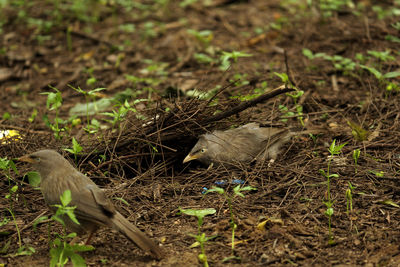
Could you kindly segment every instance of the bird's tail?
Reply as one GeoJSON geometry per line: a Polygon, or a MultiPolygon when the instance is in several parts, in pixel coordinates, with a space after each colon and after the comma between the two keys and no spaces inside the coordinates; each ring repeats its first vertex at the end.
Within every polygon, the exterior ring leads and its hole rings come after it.
{"type": "Polygon", "coordinates": [[[156,244],[156,243],[149,238],[140,230],[136,226],[131,223],[118,212],[116,212],[112,219],[113,225],[114,228],[124,235],[129,239],[136,245],[143,250],[149,253],[157,259],[160,259],[164,256],[161,250],[156,244]]]}

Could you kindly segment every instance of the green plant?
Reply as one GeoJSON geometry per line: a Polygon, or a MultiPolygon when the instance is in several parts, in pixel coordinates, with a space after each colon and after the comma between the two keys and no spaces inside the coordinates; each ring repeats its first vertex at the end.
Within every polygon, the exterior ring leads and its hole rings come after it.
{"type": "Polygon", "coordinates": [[[380,18],[381,20],[387,17],[395,16],[399,16],[400,14],[400,9],[393,6],[389,8],[385,9],[382,7],[378,5],[374,5],[373,7],[372,5],[372,9],[377,15],[379,20],[380,18]]]}
{"type": "Polygon", "coordinates": [[[252,57],[253,55],[238,51],[234,51],[230,52],[222,51],[222,55],[220,57],[220,70],[224,71],[228,70],[232,63],[236,63],[240,57],[252,57]]]}
{"type": "Polygon", "coordinates": [[[343,7],[347,6],[348,8],[352,9],[356,8],[352,0],[328,0],[316,1],[310,0],[307,2],[311,3],[315,2],[316,6],[317,4],[318,9],[321,13],[322,17],[325,18],[331,17],[334,13],[340,11],[343,7]]]}
{"type": "Polygon", "coordinates": [[[331,178],[337,178],[340,176],[337,174],[331,174],[330,171],[331,164],[333,157],[340,154],[342,149],[346,144],[347,143],[344,143],[340,145],[336,145],[336,140],[333,140],[328,150],[329,151],[330,155],[328,159],[327,171],[325,173],[325,170],[321,169],[319,170],[322,176],[323,175],[327,180],[327,201],[322,202],[326,205],[327,209],[325,213],[328,217],[329,236],[329,240],[328,242],[329,244],[333,244],[333,237],[331,225],[331,220],[334,212],[333,205],[334,201],[331,199],[330,186],[330,182],[331,178]]]}
{"type": "Polygon", "coordinates": [[[355,173],[357,173],[357,170],[358,160],[360,156],[361,151],[359,150],[361,149],[357,149],[353,150],[353,158],[355,166],[355,173]]]}
{"type": "Polygon", "coordinates": [[[256,188],[249,186],[241,187],[241,185],[237,185],[237,186],[233,188],[233,193],[234,194],[230,195],[222,188],[218,187],[214,187],[206,191],[206,194],[211,192],[215,192],[219,194],[223,195],[228,204],[228,206],[230,213],[230,226],[232,231],[231,238],[231,256],[224,259],[223,261],[227,261],[233,259],[240,259],[240,257],[235,256],[235,230],[237,229],[237,225],[235,222],[234,214],[232,205],[232,201],[234,197],[239,196],[243,198],[245,197],[242,192],[245,191],[256,190],[256,188]]]}
{"type": "Polygon", "coordinates": [[[184,8],[193,4],[197,2],[199,0],[182,0],[179,5],[180,7],[184,8]]]}
{"type": "Polygon", "coordinates": [[[355,186],[354,186],[349,182],[348,181],[349,186],[347,190],[346,191],[346,209],[347,215],[348,213],[353,211],[353,197],[355,186]]]}
{"type": "Polygon", "coordinates": [[[279,110],[284,114],[281,116],[281,120],[282,122],[286,122],[289,120],[285,117],[291,117],[295,115],[295,113],[291,111],[289,111],[289,110],[286,106],[282,105],[280,105],[278,106],[279,110]]]}
{"type": "MultiPolygon", "coordinates": [[[[87,69],[86,70],[86,71],[89,75],[90,76],[86,81],[86,85],[90,86],[91,85],[95,84],[97,81],[97,80],[93,74],[94,70],[94,68],[89,68],[87,69]]],[[[103,90],[106,88],[97,88],[99,89],[94,89],[97,90],[103,90]]],[[[93,90],[88,92],[89,96],[91,94],[93,90]]],[[[82,90],[81,91],[82,94],[82,91],[84,92],[86,92],[82,90]]]]}
{"type": "Polygon", "coordinates": [[[164,77],[168,75],[168,71],[166,69],[169,65],[169,63],[163,62],[157,62],[150,59],[142,59],[143,63],[147,64],[147,66],[139,71],[141,74],[149,76],[150,75],[159,76],[164,77]]]}
{"type": "Polygon", "coordinates": [[[157,37],[159,33],[158,33],[156,29],[157,27],[154,22],[150,21],[148,21],[143,24],[143,28],[141,32],[142,41],[143,40],[151,39],[157,37]]]}
{"type": "Polygon", "coordinates": [[[205,233],[201,233],[201,228],[205,216],[215,214],[216,210],[212,208],[199,210],[189,209],[185,209],[179,208],[181,213],[186,215],[193,216],[197,217],[198,227],[198,231],[197,235],[192,234],[188,234],[191,236],[195,238],[201,249],[201,253],[198,256],[199,261],[202,262],[204,267],[208,267],[209,266],[204,246],[207,241],[216,237],[215,236],[207,237],[206,237],[205,233]]]}
{"type": "Polygon", "coordinates": [[[381,178],[384,177],[384,173],[385,175],[384,171],[370,170],[369,172],[373,174],[377,177],[381,178]]]}
{"type": "Polygon", "coordinates": [[[65,148],[64,150],[69,152],[69,153],[73,154],[75,158],[75,162],[77,162],[77,156],[82,150],[83,149],[81,145],[77,142],[75,138],[73,136],[72,141],[72,149],[70,148],[65,148]]]}
{"type": "Polygon", "coordinates": [[[86,131],[90,133],[94,129],[92,129],[89,117],[89,104],[91,99],[94,105],[94,109],[97,110],[95,99],[97,95],[100,91],[106,90],[106,88],[97,88],[92,90],[86,91],[80,88],[79,86],[76,88],[71,85],[68,85],[69,87],[85,96],[86,106],[86,112],[87,126],[85,129],[86,131]]]}
{"type": "Polygon", "coordinates": [[[210,43],[213,39],[213,33],[211,30],[207,30],[197,31],[193,29],[188,29],[187,32],[196,38],[196,40],[200,42],[203,47],[206,48],[210,45],[210,43]]]}
{"type": "MultiPolygon", "coordinates": [[[[290,80],[288,75],[285,73],[280,73],[274,72],[275,75],[279,77],[286,87],[293,88],[295,89],[295,91],[290,93],[286,93],[287,96],[291,97],[294,103],[294,108],[296,112],[296,113],[289,111],[289,108],[285,107],[286,106],[281,105],[278,107],[282,110],[281,111],[285,112],[285,116],[289,116],[297,115],[297,119],[298,119],[302,126],[304,126],[303,116],[303,106],[298,104],[297,102],[300,97],[304,94],[304,91],[300,90],[296,87],[294,86],[290,80]]],[[[287,121],[287,119],[283,118],[282,121],[287,121]]]]}
{"type": "MultiPolygon", "coordinates": [[[[78,244],[71,244],[67,242],[70,239],[76,238],[76,233],[66,234],[66,227],[63,217],[64,219],[66,215],[72,222],[79,224],[79,223],[75,216],[74,211],[75,207],[68,206],[72,199],[70,190],[67,190],[60,196],[61,204],[57,204],[52,206],[58,208],[56,212],[51,218],[51,220],[59,222],[63,225],[63,234],[56,234],[57,237],[51,242],[50,257],[51,255],[50,265],[51,267],[56,266],[64,266],[70,259],[74,267],[75,266],[86,266],[85,260],[76,252],[81,252],[93,250],[95,248],[91,246],[82,245],[78,244]]],[[[45,217],[41,217],[39,220],[45,219],[45,217]]]]}
{"type": "Polygon", "coordinates": [[[51,123],[46,114],[43,117],[44,120],[46,125],[53,131],[56,138],[56,139],[60,139],[63,137],[59,134],[66,129],[60,128],[60,124],[62,124],[66,122],[60,118],[59,117],[59,108],[61,107],[62,103],[62,99],[61,92],[56,88],[50,85],[48,86],[56,92],[48,92],[40,93],[47,95],[47,97],[46,106],[49,111],[55,110],[55,118],[53,123],[51,123]]]}
{"type": "MultiPolygon", "coordinates": [[[[136,108],[130,105],[128,101],[126,99],[124,103],[125,104],[117,104],[118,108],[117,110],[113,109],[111,114],[111,112],[106,112],[101,114],[108,116],[112,118],[112,120],[105,120],[112,124],[112,127],[122,122],[129,111],[136,113],[136,117],[140,119],[145,119],[145,117],[137,112],[136,108]]],[[[147,101],[147,99],[137,99],[133,102],[133,106],[140,102],[147,101]]]]}
{"type": "MultiPolygon", "coordinates": [[[[18,184],[11,186],[11,169],[18,175],[18,172],[13,161],[13,160],[5,158],[0,158],[0,168],[3,172],[8,181],[10,187],[7,194],[5,195],[5,199],[7,199],[10,205],[6,209],[10,214],[15,225],[18,238],[18,245],[19,247],[17,251],[13,256],[24,255],[30,255],[36,251],[33,247],[27,246],[22,245],[21,233],[18,225],[14,211],[14,202],[19,200],[19,196],[17,192],[19,188],[18,184]]],[[[9,244],[7,244],[1,249],[5,253],[8,248],[9,244]]],[[[7,218],[3,218],[3,223],[10,221],[7,218]]]]}
{"type": "Polygon", "coordinates": [[[372,56],[384,62],[390,61],[394,61],[395,59],[395,57],[391,55],[390,56],[391,52],[390,50],[380,51],[369,50],[368,49],[367,54],[372,56]]]}
{"type": "Polygon", "coordinates": [[[374,66],[373,61],[366,66],[365,62],[372,61],[374,57],[380,61],[386,62],[389,61],[393,61],[396,59],[390,55],[390,50],[382,51],[368,51],[368,55],[372,56],[372,58],[368,56],[362,55],[361,53],[357,53],[355,57],[359,62],[356,62],[351,59],[342,57],[338,55],[330,56],[324,53],[317,53],[315,54],[311,51],[309,49],[303,48],[303,55],[312,61],[312,59],[321,58],[328,61],[331,61],[335,69],[342,71],[344,75],[350,75],[358,77],[360,76],[355,73],[355,69],[362,70],[366,70],[377,78],[381,84],[386,86],[386,93],[393,91],[400,92],[400,86],[398,82],[390,80],[396,78],[400,76],[400,71],[395,71],[384,73],[380,70],[374,66]]]}
{"type": "Polygon", "coordinates": [[[15,164],[12,159],[7,159],[6,157],[4,158],[0,158],[0,169],[6,172],[3,174],[5,175],[9,182],[9,186],[10,185],[11,177],[11,170],[18,174],[18,172],[16,168],[15,164]]]}
{"type": "MultiPolygon", "coordinates": [[[[231,97],[231,99],[238,99],[241,101],[248,101],[253,99],[256,98],[264,93],[267,89],[268,88],[267,83],[266,81],[263,81],[259,87],[255,88],[251,94],[243,95],[239,93],[240,94],[231,97]]],[[[249,83],[247,80],[245,84],[247,84],[249,83]]]]}

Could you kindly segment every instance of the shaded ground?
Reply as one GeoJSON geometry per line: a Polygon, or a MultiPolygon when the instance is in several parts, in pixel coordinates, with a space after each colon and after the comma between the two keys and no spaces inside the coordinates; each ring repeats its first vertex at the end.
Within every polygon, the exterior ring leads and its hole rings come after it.
{"type": "MultiPolygon", "coordinates": [[[[68,5],[60,6],[60,18],[51,6],[39,3],[25,8],[28,15],[23,16],[12,6],[4,7],[5,22],[2,27],[0,65],[0,114],[6,114],[0,124],[1,128],[18,130],[22,136],[20,140],[0,145],[1,157],[13,158],[46,147],[61,150],[70,146],[73,136],[85,149],[78,159],[78,168],[105,189],[121,212],[161,244],[168,256],[158,262],[143,254],[121,235],[103,228],[93,240],[94,251],[81,253],[89,266],[185,266],[198,265],[199,248],[189,248],[195,240],[187,234],[197,232],[197,224],[194,218],[178,214],[178,208],[215,208],[217,213],[204,219],[203,232],[218,237],[206,243],[206,252],[211,265],[337,265],[398,266],[400,262],[400,231],[399,132],[399,96],[395,89],[387,91],[389,83],[399,86],[399,77],[378,80],[373,72],[358,66],[352,68],[338,59],[333,63],[320,57],[311,60],[302,54],[303,48],[351,59],[356,62],[379,70],[382,74],[399,70],[399,45],[386,36],[400,37],[393,24],[399,19],[388,12],[400,6],[390,1],[358,1],[358,5],[365,6],[358,16],[351,12],[359,9],[346,5],[331,13],[317,5],[309,7],[288,1],[215,1],[210,7],[199,3],[180,8],[178,0],[163,5],[145,1],[129,9],[111,2],[105,5],[96,2],[89,10],[73,10],[68,5]],[[220,121],[204,124],[205,120],[217,112],[224,112],[238,105],[241,101],[233,98],[270,90],[283,84],[274,72],[287,73],[304,95],[298,99],[305,123],[325,128],[328,132],[314,139],[302,136],[294,138],[280,158],[270,165],[255,165],[239,173],[215,168],[209,169],[194,162],[183,166],[182,160],[200,134],[213,129],[224,129],[251,121],[301,127],[292,97],[282,95],[220,121]],[[59,116],[66,120],[70,117],[68,111],[78,102],[85,103],[85,97],[67,85],[87,90],[103,87],[108,88],[95,96],[95,100],[111,97],[129,88],[128,101],[138,111],[128,113],[125,121],[111,129],[110,117],[98,114],[93,117],[108,128],[89,135],[85,130],[87,117],[83,114],[80,123],[66,122],[62,140],[57,140],[42,118],[46,113],[52,122],[56,113],[45,108],[47,96],[40,93],[51,92],[49,84],[61,90],[63,101],[59,116]],[[237,178],[258,189],[245,194],[245,198],[234,198],[233,207],[238,226],[236,252],[242,262],[221,263],[222,259],[230,255],[230,229],[228,204],[219,194],[202,194],[203,187],[211,188],[217,180],[230,181],[237,178]],[[327,184],[319,170],[328,168],[328,148],[334,138],[338,144],[347,143],[340,154],[332,159],[331,172],[340,176],[331,180],[331,195],[334,200],[332,222],[334,245],[328,245],[328,218],[326,214],[327,184]],[[221,70],[221,51],[239,51],[253,55],[239,58],[228,70],[221,70]],[[203,91],[219,90],[223,88],[212,105],[204,100],[190,99],[187,94],[194,88],[203,91]],[[353,212],[346,214],[346,192],[350,182],[353,186],[353,212]],[[377,59],[368,51],[390,51],[393,59],[377,59]],[[361,153],[356,172],[352,155],[355,149],[360,149],[361,153]],[[54,22],[49,29],[31,18],[54,22]],[[284,107],[293,112],[287,121],[280,120],[286,113],[284,107]],[[32,123],[28,120],[36,108],[38,114],[32,123]],[[258,229],[256,225],[267,220],[265,229],[258,229]],[[375,11],[378,3],[386,15],[375,11]],[[134,105],[134,99],[148,99],[134,105]],[[128,206],[117,198],[127,200],[128,206]],[[148,119],[137,118],[139,113],[148,119]]],[[[0,262],[8,266],[45,265],[49,264],[48,223],[39,224],[35,231],[32,226],[35,219],[47,213],[40,192],[20,180],[28,167],[18,163],[19,174],[11,173],[12,181],[1,179],[1,197],[2,218],[8,217],[9,200],[4,198],[16,181],[20,187],[14,203],[15,218],[20,228],[23,243],[34,247],[37,252],[30,256],[2,257],[0,262]]],[[[4,255],[16,253],[18,243],[15,227],[10,221],[2,229],[1,244],[11,240],[10,247],[4,255]]],[[[73,162],[74,157],[65,153],[73,162]]]]}

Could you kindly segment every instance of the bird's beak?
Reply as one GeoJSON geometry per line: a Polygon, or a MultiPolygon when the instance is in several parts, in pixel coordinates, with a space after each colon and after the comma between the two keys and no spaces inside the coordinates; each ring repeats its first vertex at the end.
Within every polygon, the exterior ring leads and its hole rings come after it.
{"type": "Polygon", "coordinates": [[[183,161],[183,163],[185,163],[196,159],[200,156],[197,155],[194,155],[188,154],[183,161]]]}
{"type": "Polygon", "coordinates": [[[29,155],[24,155],[26,156],[23,156],[17,159],[19,161],[30,163],[35,163],[34,159],[30,158],[29,155]]]}

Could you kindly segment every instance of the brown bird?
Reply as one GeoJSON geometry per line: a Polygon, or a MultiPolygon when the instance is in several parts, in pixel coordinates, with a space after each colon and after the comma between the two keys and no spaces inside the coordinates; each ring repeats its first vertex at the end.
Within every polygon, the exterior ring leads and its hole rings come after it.
{"type": "Polygon", "coordinates": [[[99,227],[104,226],[110,227],[118,231],[124,235],[141,249],[149,253],[154,257],[158,259],[162,258],[163,254],[160,248],[149,238],[134,225],[132,224],[116,210],[112,203],[107,198],[102,190],[89,178],[73,167],[67,160],[54,150],[41,150],[19,158],[20,161],[31,163],[41,176],[41,190],[45,201],[54,212],[57,209],[51,205],[61,204],[60,197],[65,190],[70,190],[72,200],[70,206],[76,206],[74,213],[80,224],[74,223],[68,216],[64,216],[63,219],[68,229],[80,235],[88,232],[89,236],[86,243],[88,243],[91,237],[99,227]]]}
{"type": "Polygon", "coordinates": [[[221,131],[217,130],[200,136],[198,141],[182,162],[185,163],[196,159],[203,163],[208,165],[212,163],[215,165],[224,164],[237,166],[239,164],[247,164],[255,160],[276,159],[280,152],[283,145],[289,141],[292,136],[302,134],[315,133],[315,130],[309,130],[297,132],[282,128],[274,127],[261,127],[256,123],[250,123],[231,130],[221,131]]]}

